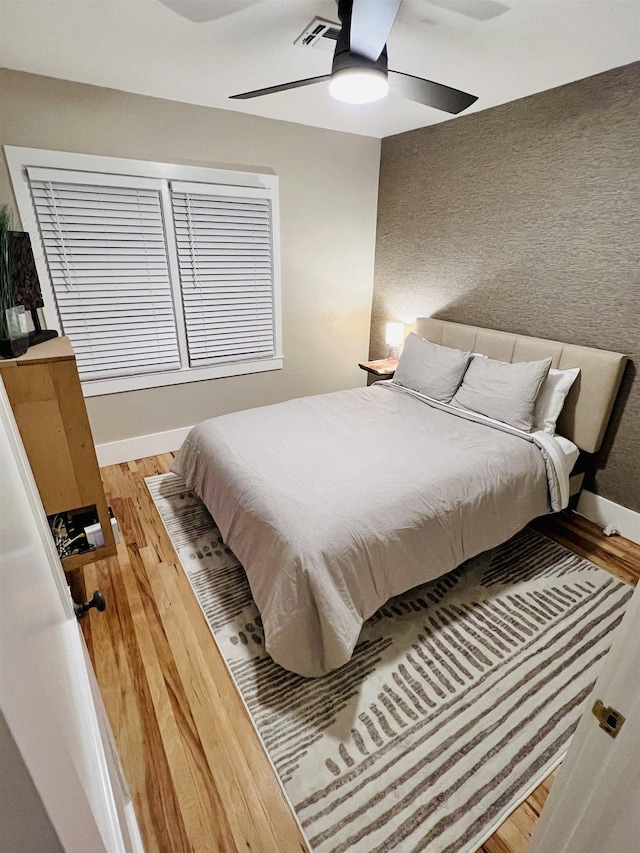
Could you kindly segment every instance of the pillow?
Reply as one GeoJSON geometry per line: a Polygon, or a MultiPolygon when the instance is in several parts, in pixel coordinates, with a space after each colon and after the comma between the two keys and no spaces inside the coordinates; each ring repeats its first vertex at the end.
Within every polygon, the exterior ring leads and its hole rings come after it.
{"type": "Polygon", "coordinates": [[[472,357],[471,353],[434,344],[421,338],[412,332],[406,339],[402,353],[392,381],[402,386],[413,390],[442,402],[448,403],[456,392],[472,357]]]}
{"type": "Polygon", "coordinates": [[[507,363],[489,358],[474,358],[465,375],[463,381],[451,403],[460,408],[477,412],[525,431],[530,431],[533,425],[533,412],[537,396],[551,366],[551,358],[532,362],[507,363]]]}
{"type": "Polygon", "coordinates": [[[575,368],[560,370],[551,368],[545,380],[542,385],[535,405],[533,418],[535,429],[544,431],[552,435],[555,434],[557,420],[561,412],[567,395],[577,377],[580,372],[580,368],[575,368]]]}

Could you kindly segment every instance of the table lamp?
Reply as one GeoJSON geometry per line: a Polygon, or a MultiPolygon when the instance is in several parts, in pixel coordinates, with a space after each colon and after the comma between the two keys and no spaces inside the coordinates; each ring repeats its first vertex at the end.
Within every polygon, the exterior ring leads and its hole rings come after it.
{"type": "Polygon", "coordinates": [[[386,344],[390,347],[389,354],[389,358],[398,358],[399,350],[404,341],[405,324],[399,322],[388,322],[386,325],[386,333],[385,338],[386,344]]]}

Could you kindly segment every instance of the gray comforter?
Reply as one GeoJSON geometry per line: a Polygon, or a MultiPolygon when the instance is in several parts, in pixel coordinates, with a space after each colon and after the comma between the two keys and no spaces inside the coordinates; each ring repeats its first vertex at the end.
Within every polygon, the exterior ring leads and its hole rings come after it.
{"type": "Polygon", "coordinates": [[[548,436],[544,447],[532,436],[402,392],[386,382],[369,387],[316,396],[214,418],[192,429],[171,470],[184,477],[210,510],[225,540],[243,564],[264,625],[267,652],[283,667],[306,676],[319,676],[349,661],[364,621],[392,596],[448,572],[473,555],[507,540],[533,518],[560,507],[558,476],[548,436]]]}

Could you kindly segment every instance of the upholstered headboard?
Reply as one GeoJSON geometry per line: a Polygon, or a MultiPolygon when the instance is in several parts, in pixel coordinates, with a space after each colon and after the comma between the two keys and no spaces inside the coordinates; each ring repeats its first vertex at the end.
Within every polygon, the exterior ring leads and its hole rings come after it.
{"type": "Polygon", "coordinates": [[[559,369],[579,367],[581,371],[568,396],[558,423],[558,433],[570,439],[582,450],[592,453],[600,448],[627,360],[623,354],[544,339],[525,336],[430,318],[417,318],[416,323],[416,334],[434,343],[480,353],[492,358],[508,362],[528,361],[552,357],[552,367],[559,369]]]}

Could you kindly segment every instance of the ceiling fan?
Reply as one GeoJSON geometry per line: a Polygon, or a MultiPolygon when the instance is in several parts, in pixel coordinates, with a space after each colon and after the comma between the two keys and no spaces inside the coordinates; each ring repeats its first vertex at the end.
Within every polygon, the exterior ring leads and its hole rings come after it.
{"type": "Polygon", "coordinates": [[[410,100],[453,114],[458,114],[476,101],[478,97],[454,88],[405,73],[388,69],[386,43],[402,0],[338,0],[338,15],[342,26],[337,39],[331,73],[233,95],[231,99],[250,99],[330,80],[330,92],[335,98],[351,103],[367,103],[384,97],[389,90],[410,100]]]}

